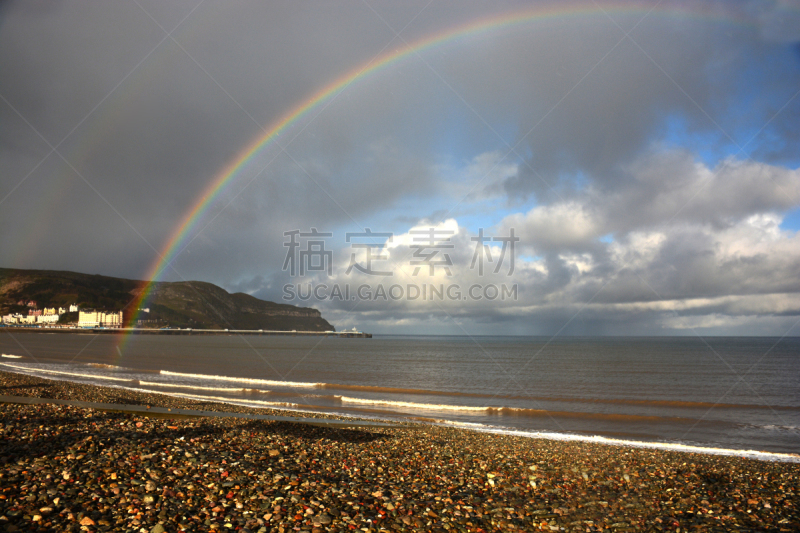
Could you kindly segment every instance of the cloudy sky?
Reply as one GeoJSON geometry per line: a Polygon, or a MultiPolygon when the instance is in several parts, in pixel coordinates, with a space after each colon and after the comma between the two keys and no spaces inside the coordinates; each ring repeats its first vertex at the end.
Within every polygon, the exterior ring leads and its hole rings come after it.
{"type": "Polygon", "coordinates": [[[319,308],[335,325],[379,333],[800,335],[800,3],[795,1],[711,2],[562,2],[376,1],[286,2],[121,0],[0,2],[0,267],[68,270],[144,280],[161,260],[160,280],[204,280],[263,298],[319,308]],[[254,143],[305,106],[309,108],[253,153],[216,193],[207,194],[254,143]],[[310,233],[313,227],[327,237],[296,236],[292,247],[289,232],[310,233]]]}

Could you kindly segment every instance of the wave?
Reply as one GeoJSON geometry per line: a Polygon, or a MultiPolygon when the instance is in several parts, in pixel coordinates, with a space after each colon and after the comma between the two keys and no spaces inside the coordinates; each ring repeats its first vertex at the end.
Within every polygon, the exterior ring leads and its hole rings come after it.
{"type": "Polygon", "coordinates": [[[662,449],[663,450],[705,454],[710,455],[720,455],[740,457],[768,461],[796,463],[800,463],[800,455],[792,453],[767,452],[755,450],[746,450],[709,447],[678,443],[672,443],[653,441],[639,441],[619,439],[594,435],[579,435],[551,432],[514,430],[489,426],[481,428],[474,428],[475,431],[498,434],[553,440],[591,442],[605,445],[620,446],[631,448],[662,449]]]}
{"type": "Polygon", "coordinates": [[[154,386],[168,388],[182,388],[196,390],[218,391],[237,392],[243,392],[249,389],[230,387],[211,387],[182,384],[172,384],[160,382],[155,382],[139,380],[139,384],[143,386],[154,386]]]}
{"type": "MultiPolygon", "coordinates": [[[[273,402],[261,401],[244,398],[239,399],[235,398],[200,395],[196,395],[188,393],[158,391],[132,387],[118,386],[123,389],[182,398],[193,400],[207,400],[226,404],[253,407],[272,408],[276,408],[297,413],[323,413],[329,415],[340,417],[351,417],[355,415],[351,412],[337,411],[332,409],[331,406],[317,406],[313,405],[288,402],[273,402]]],[[[385,421],[388,419],[384,416],[370,416],[364,413],[374,412],[368,409],[360,409],[356,408],[359,417],[379,421],[385,421]]],[[[373,411],[376,413],[386,414],[385,411],[373,411]]]]}
{"type": "Polygon", "coordinates": [[[328,383],[320,382],[299,382],[201,374],[185,373],[161,370],[159,374],[197,379],[256,384],[275,387],[300,388],[313,388],[329,390],[411,395],[415,395],[494,399],[507,400],[522,400],[548,402],[624,405],[675,408],[700,409],[759,409],[800,411],[800,406],[774,406],[762,404],[742,404],[676,400],[646,400],[619,398],[585,398],[550,396],[520,395],[502,395],[486,393],[477,393],[377,386],[328,383]]]}
{"type": "Polygon", "coordinates": [[[342,403],[362,404],[371,405],[380,405],[396,407],[406,407],[416,409],[443,410],[481,412],[485,412],[490,408],[478,406],[464,406],[441,404],[428,404],[402,401],[380,400],[376,400],[357,398],[342,396],[341,399],[342,403]]]}
{"type": "Polygon", "coordinates": [[[116,370],[128,370],[127,368],[110,364],[98,363],[87,363],[88,366],[96,368],[116,370]]]}
{"type": "MultiPolygon", "coordinates": [[[[420,417],[407,417],[412,420],[437,424],[460,427],[480,432],[551,440],[587,442],[631,448],[659,449],[672,451],[741,457],[766,461],[800,463],[800,455],[792,453],[765,452],[756,450],[745,450],[709,447],[678,443],[630,440],[594,435],[585,435],[544,431],[530,431],[505,428],[488,424],[420,417]]],[[[234,404],[263,405],[270,407],[283,407],[296,412],[325,410],[325,408],[308,405],[283,402],[270,402],[250,400],[235,401],[229,398],[211,396],[168,393],[168,395],[200,400],[208,400],[234,404]]],[[[165,393],[143,389],[134,389],[142,392],[165,393]]],[[[347,413],[338,413],[326,411],[330,414],[347,416],[347,413]]],[[[380,421],[385,418],[375,418],[380,421]]]]}
{"type": "Polygon", "coordinates": [[[446,426],[458,427],[486,433],[506,435],[551,440],[586,442],[631,448],[658,449],[712,455],[721,455],[741,457],[766,461],[800,463],[800,455],[795,453],[765,452],[766,451],[733,449],[709,446],[711,447],[672,442],[649,441],[630,439],[623,439],[598,435],[592,435],[546,431],[512,429],[488,424],[418,417],[413,417],[414,420],[446,426]]]}
{"type": "Polygon", "coordinates": [[[603,404],[628,405],[660,407],[708,409],[712,408],[800,410],[800,407],[784,406],[773,406],[762,404],[741,404],[675,400],[645,400],[618,398],[584,398],[549,396],[519,395],[509,395],[416,389],[387,387],[322,383],[319,388],[381,393],[404,394],[474,398],[496,398],[504,400],[525,400],[547,402],[553,402],[603,404]]]}
{"type": "Polygon", "coordinates": [[[23,356],[16,355],[10,354],[6,354],[4,353],[0,356],[4,358],[19,359],[23,358],[23,356]]]}
{"type": "Polygon", "coordinates": [[[14,365],[7,363],[0,363],[0,365],[6,366],[29,372],[62,375],[84,378],[85,379],[97,379],[132,383],[138,380],[127,378],[121,378],[106,376],[95,374],[88,374],[73,372],[69,372],[44,369],[26,366],[14,365]]]}
{"type": "MultiPolygon", "coordinates": [[[[498,414],[507,415],[535,417],[558,418],[573,418],[599,420],[633,422],[653,422],[655,423],[668,421],[672,422],[693,424],[697,422],[695,418],[667,416],[645,415],[637,415],[610,413],[598,413],[563,411],[558,411],[539,409],[504,407],[495,408],[490,407],[487,412],[498,414]]],[[[725,423],[712,420],[705,420],[705,424],[714,423],[725,423]]]]}
{"type": "MultiPolygon", "coordinates": [[[[665,422],[688,424],[693,424],[697,422],[695,418],[657,416],[653,415],[636,415],[609,413],[595,413],[572,411],[558,411],[539,409],[498,406],[475,406],[421,403],[404,401],[378,400],[341,396],[342,404],[348,404],[395,407],[417,410],[450,411],[462,412],[483,413],[491,415],[516,416],[543,418],[570,418],[611,421],[660,423],[665,422]]],[[[725,424],[729,423],[721,421],[708,420],[704,423],[725,424]]]]}
{"type": "Polygon", "coordinates": [[[137,388],[135,390],[142,392],[158,394],[163,394],[191,399],[207,400],[212,401],[217,401],[225,403],[239,403],[254,404],[272,407],[313,407],[289,402],[272,402],[248,399],[239,399],[227,397],[212,396],[192,394],[174,393],[166,393],[163,391],[159,391],[147,389],[137,388]]]}
{"type": "Polygon", "coordinates": [[[160,374],[165,375],[199,379],[257,384],[271,386],[295,387],[306,388],[318,388],[324,385],[320,383],[281,381],[251,378],[225,376],[187,373],[176,372],[164,370],[160,370],[160,374]]]}
{"type": "Polygon", "coordinates": [[[756,426],[752,426],[757,428],[775,431],[775,430],[782,431],[800,431],[800,427],[791,425],[781,425],[769,424],[771,425],[756,426]]]}

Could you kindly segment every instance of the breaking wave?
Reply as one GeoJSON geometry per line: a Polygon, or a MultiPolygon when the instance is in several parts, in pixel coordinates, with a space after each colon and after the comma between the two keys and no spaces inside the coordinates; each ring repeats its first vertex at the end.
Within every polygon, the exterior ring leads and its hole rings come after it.
{"type": "Polygon", "coordinates": [[[0,363],[1,365],[29,372],[61,375],[77,377],[87,379],[96,379],[130,383],[135,382],[138,380],[127,378],[122,378],[93,374],[89,374],[74,372],[69,372],[23,366],[6,363],[0,363]]]}
{"type": "MultiPolygon", "coordinates": [[[[197,390],[214,391],[239,392],[243,392],[255,389],[250,389],[231,387],[211,387],[194,385],[184,384],[173,384],[169,383],[145,381],[139,380],[139,384],[143,386],[154,386],[168,388],[177,388],[197,390]]],[[[254,390],[258,392],[258,389],[254,390]]]]}
{"type": "Polygon", "coordinates": [[[141,392],[157,394],[163,394],[190,399],[213,401],[225,403],[245,404],[249,405],[251,404],[269,407],[306,408],[313,407],[289,402],[273,402],[248,399],[241,399],[226,397],[212,396],[192,394],[176,393],[167,393],[160,391],[137,388],[133,390],[141,392]]]}
{"type": "Polygon", "coordinates": [[[251,378],[225,376],[200,374],[185,373],[161,370],[160,374],[165,375],[207,380],[247,383],[271,386],[297,387],[308,388],[318,388],[324,385],[320,383],[302,382],[281,381],[251,378]]]}

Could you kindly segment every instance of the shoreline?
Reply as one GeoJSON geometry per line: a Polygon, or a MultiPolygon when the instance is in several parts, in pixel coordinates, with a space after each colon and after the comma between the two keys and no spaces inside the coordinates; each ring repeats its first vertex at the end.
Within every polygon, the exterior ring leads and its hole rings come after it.
{"type": "MultiPolygon", "coordinates": [[[[424,420],[420,417],[409,417],[408,422],[418,424],[452,428],[461,430],[492,434],[513,436],[523,438],[594,443],[607,446],[617,446],[633,448],[655,449],[688,453],[743,457],[757,460],[793,463],[800,463],[800,454],[788,452],[773,452],[758,450],[714,447],[675,442],[644,441],[620,439],[601,435],[590,435],[562,432],[515,429],[476,423],[432,419],[424,420]]],[[[347,415],[348,414],[327,411],[322,407],[316,410],[307,408],[275,407],[279,411],[305,415],[310,413],[323,415],[337,419],[352,419],[402,424],[404,420],[391,418],[347,415]]],[[[232,399],[225,401],[216,397],[212,398],[186,393],[144,390],[149,393],[158,394],[194,401],[218,401],[224,405],[239,406],[255,409],[264,409],[245,399],[232,399]]],[[[121,386],[112,386],[135,392],[137,389],[121,386]]]]}
{"type": "MultiPolygon", "coordinates": [[[[163,419],[68,406],[3,404],[0,449],[0,531],[122,531],[139,532],[233,530],[266,533],[346,531],[678,531],[800,531],[797,494],[800,490],[800,465],[727,456],[487,433],[454,427],[405,423],[403,428],[339,429],[292,423],[219,418],[163,419]]],[[[286,415],[286,411],[200,401],[0,372],[0,390],[8,395],[218,411],[286,415]]],[[[310,418],[348,418],[309,413],[310,418]]]]}
{"type": "MultiPolygon", "coordinates": [[[[752,449],[723,448],[712,445],[661,441],[647,441],[624,439],[598,434],[586,434],[541,430],[516,429],[479,423],[461,422],[442,419],[419,417],[395,418],[376,415],[372,416],[342,413],[325,407],[314,408],[282,402],[253,401],[246,399],[238,399],[189,393],[160,391],[113,384],[108,384],[109,388],[127,391],[133,394],[145,394],[169,397],[206,404],[220,404],[214,409],[229,411],[232,406],[258,411],[266,410],[272,412],[323,416],[327,418],[342,420],[360,420],[376,422],[423,424],[493,434],[514,436],[524,438],[596,443],[602,445],[708,454],[715,455],[744,457],[758,460],[800,463],[800,454],[793,452],[781,452],[752,449]]],[[[36,378],[79,384],[66,378],[36,378]]],[[[63,374],[52,370],[44,370],[43,373],[63,374]]],[[[0,375],[5,372],[17,374],[13,371],[0,369],[0,375]]],[[[7,367],[13,367],[12,363],[3,365],[7,367]]],[[[19,376],[28,376],[20,372],[19,376]]]]}

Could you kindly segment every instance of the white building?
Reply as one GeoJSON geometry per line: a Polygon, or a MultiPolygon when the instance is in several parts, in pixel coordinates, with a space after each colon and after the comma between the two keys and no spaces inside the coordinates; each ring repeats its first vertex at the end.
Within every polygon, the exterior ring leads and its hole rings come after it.
{"type": "Polygon", "coordinates": [[[79,311],[79,316],[78,327],[122,327],[123,316],[122,311],[108,313],[101,311],[79,311]]]}
{"type": "Polygon", "coordinates": [[[123,323],[123,314],[121,310],[117,312],[107,313],[103,313],[104,316],[102,322],[105,327],[122,327],[123,323]]]}
{"type": "Polygon", "coordinates": [[[42,324],[54,324],[58,322],[59,318],[59,314],[51,314],[49,315],[43,315],[37,317],[37,323],[42,324]]]}
{"type": "Polygon", "coordinates": [[[69,312],[78,312],[79,310],[79,308],[77,304],[71,304],[69,307],[69,312]]]}
{"type": "Polygon", "coordinates": [[[97,312],[93,311],[80,311],[79,314],[78,327],[95,327],[98,325],[98,321],[97,312]]]}
{"type": "Polygon", "coordinates": [[[21,319],[23,318],[23,315],[17,314],[9,314],[2,317],[2,323],[7,324],[17,324],[21,323],[21,319]]]}

